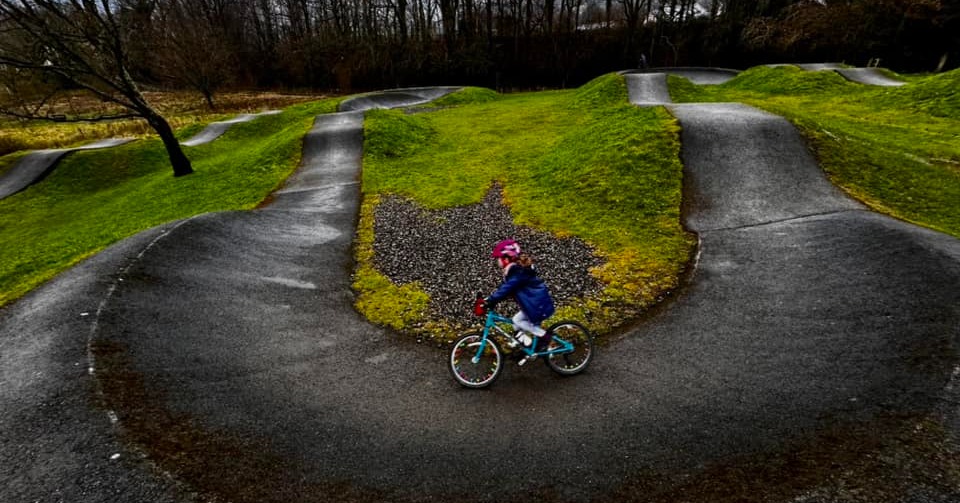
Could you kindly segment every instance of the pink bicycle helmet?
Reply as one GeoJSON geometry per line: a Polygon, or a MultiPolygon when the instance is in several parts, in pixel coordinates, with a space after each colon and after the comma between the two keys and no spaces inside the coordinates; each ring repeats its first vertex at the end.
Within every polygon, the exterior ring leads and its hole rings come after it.
{"type": "Polygon", "coordinates": [[[519,244],[513,240],[509,239],[498,242],[495,246],[492,253],[492,258],[499,258],[503,257],[516,258],[520,255],[521,250],[519,244]]]}

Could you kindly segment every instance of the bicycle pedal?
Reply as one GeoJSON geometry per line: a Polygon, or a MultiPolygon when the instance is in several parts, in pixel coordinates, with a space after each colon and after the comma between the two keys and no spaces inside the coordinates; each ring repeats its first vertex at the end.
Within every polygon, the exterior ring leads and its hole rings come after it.
{"type": "Polygon", "coordinates": [[[526,364],[528,362],[533,361],[537,359],[537,355],[535,353],[534,355],[530,355],[523,358],[518,362],[518,366],[522,366],[526,364]]]}

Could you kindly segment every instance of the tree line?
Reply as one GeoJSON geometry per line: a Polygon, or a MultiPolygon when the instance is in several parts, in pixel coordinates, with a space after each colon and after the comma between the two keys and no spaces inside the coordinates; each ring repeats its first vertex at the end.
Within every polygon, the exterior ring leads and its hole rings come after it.
{"type": "Polygon", "coordinates": [[[945,0],[0,0],[0,78],[3,91],[2,111],[37,116],[54,89],[83,89],[151,123],[166,142],[175,142],[159,116],[142,97],[142,88],[196,89],[213,108],[217,91],[228,88],[314,89],[348,91],[436,84],[485,86],[502,90],[576,86],[602,73],[644,66],[718,66],[744,68],[762,63],[843,61],[860,66],[878,57],[882,65],[903,72],[957,67],[960,56],[960,2],[945,0]]]}
{"type": "Polygon", "coordinates": [[[576,86],[601,73],[640,66],[714,65],[742,68],[765,62],[812,61],[846,61],[859,66],[876,57],[886,66],[902,71],[933,70],[942,56],[954,52],[949,64],[957,66],[960,26],[957,2],[940,0],[346,0],[128,0],[154,32],[153,41],[167,44],[163,51],[145,46],[165,71],[152,75],[203,88],[228,84],[244,86],[279,86],[350,90],[442,83],[467,83],[502,89],[576,86]]]}
{"type": "Polygon", "coordinates": [[[134,75],[152,84],[194,88],[210,97],[223,86],[351,90],[439,83],[468,83],[501,88],[572,87],[601,73],[639,66],[715,65],[742,68],[763,62],[816,61],[845,61],[861,66],[874,57],[890,68],[906,71],[932,70],[945,54],[948,67],[957,65],[960,6],[946,0],[96,0],[1,0],[9,17],[18,15],[12,7],[33,5],[69,16],[71,10],[94,9],[116,15],[121,30],[128,31],[128,55],[134,75]]]}

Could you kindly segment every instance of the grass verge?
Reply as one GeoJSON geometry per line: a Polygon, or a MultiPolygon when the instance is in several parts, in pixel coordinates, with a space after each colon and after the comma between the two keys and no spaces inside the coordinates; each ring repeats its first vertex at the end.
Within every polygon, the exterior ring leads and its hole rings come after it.
{"type": "Polygon", "coordinates": [[[719,86],[696,86],[683,79],[670,77],[671,94],[675,102],[743,102],[785,117],[794,123],[807,138],[831,180],[852,196],[877,211],[943,232],[960,237],[960,141],[960,70],[910,80],[906,86],[892,88],[869,86],[848,82],[833,72],[805,72],[793,67],[756,67],[741,74],[736,78],[719,86]]]}
{"type": "MultiPolygon", "coordinates": [[[[366,116],[363,178],[364,210],[359,228],[372,229],[373,208],[380,194],[399,194],[431,209],[479,203],[494,182],[499,183],[518,224],[526,225],[561,236],[576,236],[590,244],[605,263],[591,272],[605,285],[600,295],[568,302],[560,306],[556,317],[585,319],[598,334],[612,331],[677,287],[695,240],[680,225],[681,171],[677,122],[662,109],[629,106],[625,84],[619,75],[606,75],[576,90],[506,95],[491,99],[490,93],[472,92],[476,99],[450,98],[460,105],[427,114],[407,115],[399,111],[373,111],[366,116]]],[[[399,287],[377,273],[372,261],[372,239],[360,238],[357,254],[358,271],[353,285],[358,294],[357,308],[372,320],[383,314],[369,310],[373,299],[399,287]]],[[[405,313],[420,312],[392,326],[401,330],[442,339],[451,338],[450,327],[419,306],[397,305],[405,313]]],[[[390,320],[404,318],[397,312],[390,320]]]]}
{"type": "MultiPolygon", "coordinates": [[[[339,100],[329,99],[288,107],[282,114],[261,117],[254,121],[235,125],[223,136],[210,144],[184,149],[197,171],[188,177],[173,178],[164,147],[158,139],[148,139],[109,149],[75,152],[68,157],[41,183],[0,201],[0,242],[17,245],[0,247],[0,305],[9,303],[65,269],[114,242],[156,225],[206,212],[253,208],[286,179],[299,163],[303,136],[310,128],[316,115],[334,111],[339,100]]],[[[178,132],[182,139],[196,132],[198,125],[178,132]]]]}

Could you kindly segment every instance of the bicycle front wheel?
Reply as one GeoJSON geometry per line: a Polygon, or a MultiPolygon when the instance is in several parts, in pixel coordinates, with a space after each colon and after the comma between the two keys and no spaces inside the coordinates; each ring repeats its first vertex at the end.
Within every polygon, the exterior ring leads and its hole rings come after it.
{"type": "Polygon", "coordinates": [[[459,337],[454,344],[449,359],[449,367],[453,376],[462,386],[470,388],[483,388],[491,385],[501,372],[503,360],[502,352],[494,340],[488,338],[484,343],[482,333],[471,333],[459,337]]]}
{"type": "Polygon", "coordinates": [[[582,372],[588,365],[593,357],[594,342],[592,334],[581,324],[571,321],[562,321],[551,326],[548,331],[552,332],[556,342],[551,343],[551,347],[569,345],[569,351],[550,354],[544,359],[550,369],[561,375],[568,376],[582,372]]]}

